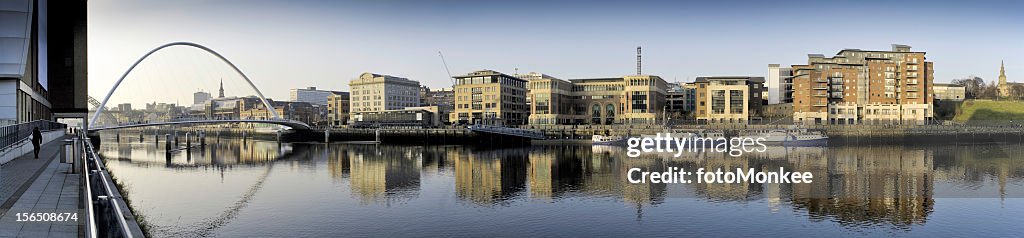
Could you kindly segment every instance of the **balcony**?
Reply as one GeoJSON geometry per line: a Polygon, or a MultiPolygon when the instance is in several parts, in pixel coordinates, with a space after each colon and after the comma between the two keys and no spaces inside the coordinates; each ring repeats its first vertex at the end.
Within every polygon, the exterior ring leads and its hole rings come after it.
{"type": "Polygon", "coordinates": [[[915,85],[919,84],[918,80],[907,80],[907,85],[915,85]]]}
{"type": "Polygon", "coordinates": [[[830,96],[830,98],[837,99],[842,99],[844,97],[843,93],[831,93],[830,96]]]}
{"type": "Polygon", "coordinates": [[[827,83],[828,81],[828,79],[824,78],[817,78],[813,81],[816,82],[823,83],[827,83]]]}
{"type": "Polygon", "coordinates": [[[827,102],[816,102],[812,105],[815,107],[828,107],[827,102]]]}
{"type": "Polygon", "coordinates": [[[829,95],[826,93],[816,93],[812,95],[815,97],[826,97],[829,95]]]}
{"type": "Polygon", "coordinates": [[[907,61],[905,62],[909,65],[917,65],[920,64],[916,61],[907,61]]]}
{"type": "Polygon", "coordinates": [[[812,89],[817,90],[826,90],[828,89],[828,85],[822,84],[818,84],[820,85],[816,85],[812,86],[812,89]]]}
{"type": "Polygon", "coordinates": [[[917,92],[921,90],[917,87],[907,87],[906,90],[908,92],[917,92]]]}

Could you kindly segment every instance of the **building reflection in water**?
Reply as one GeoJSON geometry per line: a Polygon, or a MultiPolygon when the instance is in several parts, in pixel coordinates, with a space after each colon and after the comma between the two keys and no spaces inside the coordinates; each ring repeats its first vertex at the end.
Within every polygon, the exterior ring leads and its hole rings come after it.
{"type": "Polygon", "coordinates": [[[578,151],[578,147],[547,147],[530,150],[528,158],[529,160],[529,166],[527,170],[527,175],[529,187],[529,194],[531,198],[542,199],[549,199],[562,197],[564,194],[579,191],[583,183],[583,162],[572,154],[578,151]]]}
{"type": "MultiPolygon", "coordinates": [[[[788,203],[798,210],[805,210],[811,220],[833,219],[843,224],[884,223],[900,226],[924,222],[934,206],[933,191],[934,176],[932,153],[926,150],[905,148],[898,146],[882,147],[846,147],[834,148],[812,147],[772,147],[765,153],[753,153],[738,157],[732,157],[722,153],[692,153],[677,157],[667,154],[644,154],[637,158],[627,158],[623,149],[614,147],[596,147],[591,151],[577,151],[575,158],[583,158],[583,176],[582,192],[594,195],[618,194],[625,202],[637,204],[638,216],[642,216],[642,205],[661,203],[668,189],[678,189],[685,192],[681,195],[706,199],[712,202],[745,202],[762,199],[767,200],[770,211],[777,212],[781,206],[788,203]],[[626,171],[630,168],[640,168],[646,171],[665,171],[669,167],[681,167],[691,171],[698,169],[732,171],[738,169],[771,172],[783,167],[788,171],[806,171],[815,174],[815,182],[808,184],[742,183],[722,184],[695,183],[666,185],[662,184],[630,184],[625,181],[626,171]]],[[[541,152],[531,153],[531,161],[553,161],[541,152]],[[534,159],[535,155],[544,159],[534,159]]],[[[531,181],[531,190],[533,185],[546,183],[531,181]]]]}
{"type": "Polygon", "coordinates": [[[422,159],[421,149],[416,147],[399,147],[368,145],[346,145],[341,148],[331,148],[328,153],[328,170],[334,179],[343,179],[348,178],[351,194],[359,199],[364,204],[380,203],[386,205],[390,205],[396,202],[401,202],[418,196],[420,188],[420,182],[422,159]]]}
{"type": "Polygon", "coordinates": [[[524,188],[526,177],[526,164],[528,160],[528,150],[517,149],[473,150],[463,147],[448,151],[447,158],[454,161],[456,197],[482,205],[500,204],[505,201],[518,195],[524,188]]]}
{"type": "MultiPolygon", "coordinates": [[[[883,146],[771,147],[764,153],[747,153],[739,158],[720,153],[684,153],[679,157],[667,154],[644,154],[638,158],[629,158],[622,147],[582,146],[535,146],[524,148],[486,149],[463,146],[409,146],[337,144],[325,145],[281,144],[264,141],[222,140],[193,153],[189,161],[183,153],[174,154],[167,166],[175,168],[212,167],[227,169],[237,166],[262,166],[293,158],[303,161],[323,161],[330,176],[341,184],[348,183],[348,188],[339,188],[366,204],[391,204],[417,198],[422,193],[437,193],[424,188],[435,188],[454,183],[455,198],[473,205],[512,205],[511,201],[517,199],[557,200],[571,198],[613,198],[635,208],[638,219],[644,215],[644,210],[663,205],[671,198],[699,199],[717,203],[746,203],[764,199],[769,212],[792,210],[812,221],[826,220],[853,227],[874,226],[892,226],[903,228],[927,222],[935,206],[935,197],[954,197],[962,195],[936,195],[936,183],[951,184],[964,194],[995,191],[989,197],[1024,197],[1024,191],[1013,190],[1011,186],[1024,180],[1023,145],[918,146],[887,145],[883,146]],[[626,178],[629,168],[640,168],[645,171],[666,171],[670,166],[688,169],[776,171],[781,167],[788,171],[812,172],[815,178],[811,184],[630,184],[626,178]]],[[[141,142],[103,143],[102,154],[107,159],[126,160],[140,167],[165,164],[162,145],[156,146],[150,141],[141,142]]],[[[318,163],[303,163],[313,167],[318,163]]]]}
{"type": "MultiPolygon", "coordinates": [[[[255,166],[262,165],[285,158],[304,157],[293,153],[293,144],[280,144],[269,141],[230,139],[223,139],[216,143],[211,143],[201,147],[197,143],[189,150],[171,152],[169,157],[165,149],[165,140],[158,141],[148,138],[141,142],[137,140],[127,141],[123,140],[119,143],[111,138],[117,138],[111,135],[103,134],[104,141],[99,149],[100,155],[106,159],[129,161],[136,164],[144,164],[148,166],[155,164],[162,164],[167,167],[176,168],[207,167],[228,168],[239,165],[255,166]]],[[[122,134],[122,137],[136,138],[137,134],[133,136],[129,134],[122,134]]],[[[185,143],[180,141],[176,148],[184,148],[185,143]]]]}
{"type": "MultiPolygon", "coordinates": [[[[986,145],[949,146],[935,149],[934,155],[936,163],[934,175],[937,180],[950,181],[955,181],[957,187],[965,188],[969,191],[975,189],[980,188],[992,183],[998,185],[997,192],[1000,198],[1014,197],[1019,198],[1024,196],[1024,191],[1015,190],[1007,192],[1007,184],[1014,180],[1019,183],[1024,177],[1024,161],[1020,161],[1024,156],[1024,145],[1002,144],[986,145]]],[[[978,197],[978,194],[954,194],[954,196],[965,197],[978,197]]]]}
{"type": "Polygon", "coordinates": [[[810,220],[833,218],[842,224],[859,225],[878,223],[886,223],[901,227],[925,222],[932,211],[935,202],[933,198],[934,181],[932,152],[905,148],[898,146],[885,146],[883,147],[843,147],[829,148],[827,160],[807,160],[791,161],[794,165],[794,170],[810,172],[828,176],[819,178],[812,184],[791,184],[793,206],[808,211],[810,220]]]}

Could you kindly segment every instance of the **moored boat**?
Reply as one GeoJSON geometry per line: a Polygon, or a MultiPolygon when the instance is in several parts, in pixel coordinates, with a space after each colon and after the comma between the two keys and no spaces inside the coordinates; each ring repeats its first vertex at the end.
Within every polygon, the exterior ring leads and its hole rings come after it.
{"type": "Polygon", "coordinates": [[[773,130],[760,134],[761,137],[765,138],[764,142],[767,144],[781,144],[785,146],[808,146],[823,145],[827,143],[829,137],[822,132],[818,131],[811,131],[801,128],[795,129],[785,129],[773,130]]]}
{"type": "Polygon", "coordinates": [[[595,145],[624,145],[626,140],[624,137],[620,136],[611,136],[597,135],[593,135],[592,138],[592,144],[595,145]]]}

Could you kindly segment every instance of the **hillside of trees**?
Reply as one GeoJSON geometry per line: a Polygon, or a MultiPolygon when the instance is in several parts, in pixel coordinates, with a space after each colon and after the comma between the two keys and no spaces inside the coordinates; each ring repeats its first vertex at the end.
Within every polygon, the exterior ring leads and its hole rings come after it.
{"type": "Polygon", "coordinates": [[[1017,84],[1013,84],[1010,89],[1010,96],[1006,98],[999,98],[998,82],[994,81],[986,83],[982,78],[975,76],[963,79],[955,79],[950,83],[954,85],[964,86],[966,89],[966,93],[965,97],[968,99],[1001,99],[1020,100],[1024,100],[1024,85],[1017,84]]]}

